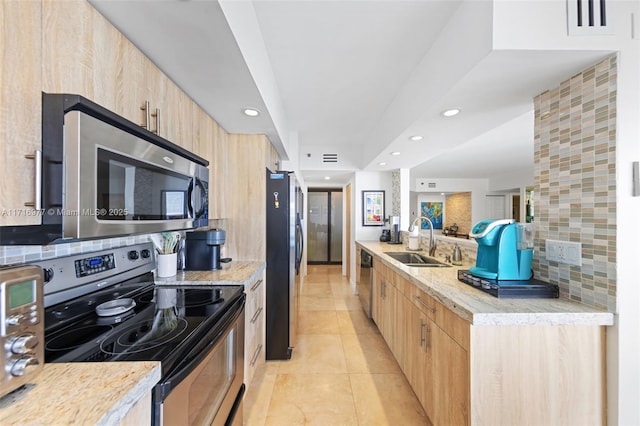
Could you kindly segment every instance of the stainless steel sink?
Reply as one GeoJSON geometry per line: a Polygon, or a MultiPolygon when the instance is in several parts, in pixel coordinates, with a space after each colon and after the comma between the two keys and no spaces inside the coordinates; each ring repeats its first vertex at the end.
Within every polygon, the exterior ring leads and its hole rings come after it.
{"type": "Polygon", "coordinates": [[[407,252],[385,252],[385,254],[404,264],[408,266],[419,267],[450,267],[451,265],[441,262],[437,260],[417,253],[407,252]]]}

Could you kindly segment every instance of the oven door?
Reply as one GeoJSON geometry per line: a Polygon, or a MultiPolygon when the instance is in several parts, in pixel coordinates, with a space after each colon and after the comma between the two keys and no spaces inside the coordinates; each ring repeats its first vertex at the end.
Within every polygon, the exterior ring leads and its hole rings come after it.
{"type": "Polygon", "coordinates": [[[138,233],[149,233],[192,228],[204,225],[208,215],[208,170],[205,166],[131,134],[83,112],[73,110],[65,115],[64,134],[65,145],[64,162],[65,190],[64,194],[63,233],[66,238],[90,238],[138,233]]]}
{"type": "Polygon", "coordinates": [[[154,424],[170,426],[242,424],[242,399],[244,391],[243,379],[244,375],[244,307],[245,299],[244,294],[214,327],[205,340],[212,339],[202,348],[193,348],[201,353],[186,355],[185,360],[193,358],[172,372],[154,388],[154,424]]]}

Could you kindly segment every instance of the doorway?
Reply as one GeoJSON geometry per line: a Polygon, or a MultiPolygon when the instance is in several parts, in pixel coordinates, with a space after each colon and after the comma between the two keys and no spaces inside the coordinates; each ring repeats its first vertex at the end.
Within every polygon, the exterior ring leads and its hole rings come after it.
{"type": "Polygon", "coordinates": [[[308,200],[307,233],[307,263],[312,264],[342,264],[343,210],[343,196],[341,188],[309,188],[307,196],[308,200]]]}

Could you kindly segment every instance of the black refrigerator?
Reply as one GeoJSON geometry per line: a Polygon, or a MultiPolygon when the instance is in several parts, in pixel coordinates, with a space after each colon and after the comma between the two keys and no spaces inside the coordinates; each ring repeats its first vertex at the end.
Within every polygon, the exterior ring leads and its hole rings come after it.
{"type": "Polygon", "coordinates": [[[300,288],[300,266],[304,244],[301,224],[303,204],[302,192],[294,173],[287,171],[272,172],[267,168],[266,233],[266,355],[266,360],[281,360],[290,359],[296,338],[298,300],[300,288]]]}

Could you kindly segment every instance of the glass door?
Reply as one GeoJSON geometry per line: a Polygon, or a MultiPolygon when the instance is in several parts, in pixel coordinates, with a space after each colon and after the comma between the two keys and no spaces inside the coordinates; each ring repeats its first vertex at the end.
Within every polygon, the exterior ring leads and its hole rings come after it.
{"type": "Polygon", "coordinates": [[[341,188],[331,189],[308,188],[308,210],[307,223],[308,249],[307,260],[309,264],[341,264],[342,260],[343,207],[343,196],[341,188]]]}

